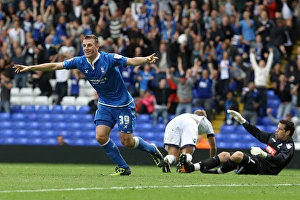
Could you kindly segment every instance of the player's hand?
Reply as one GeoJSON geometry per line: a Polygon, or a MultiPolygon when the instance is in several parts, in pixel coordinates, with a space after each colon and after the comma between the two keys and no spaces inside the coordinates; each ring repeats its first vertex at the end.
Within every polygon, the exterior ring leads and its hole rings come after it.
{"type": "Polygon", "coordinates": [[[251,147],[251,150],[250,151],[252,155],[257,156],[264,158],[268,157],[267,156],[267,153],[264,151],[259,147],[251,147]]]}
{"type": "Polygon", "coordinates": [[[245,123],[246,121],[241,115],[241,114],[233,110],[227,110],[228,113],[237,121],[241,124],[245,123]]]}
{"type": "Polygon", "coordinates": [[[25,71],[29,71],[30,68],[26,66],[22,65],[15,65],[11,68],[14,68],[16,73],[25,72],[25,71]]]}
{"type": "Polygon", "coordinates": [[[158,57],[155,56],[155,53],[154,53],[151,55],[146,57],[147,60],[150,64],[155,63],[158,58],[158,57]]]}

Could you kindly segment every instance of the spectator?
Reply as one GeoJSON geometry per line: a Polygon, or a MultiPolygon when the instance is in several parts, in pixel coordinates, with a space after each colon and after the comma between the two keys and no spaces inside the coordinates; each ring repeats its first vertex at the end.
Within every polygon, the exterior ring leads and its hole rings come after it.
{"type": "Polygon", "coordinates": [[[250,121],[251,124],[255,125],[257,122],[258,110],[260,105],[259,103],[261,98],[258,92],[255,88],[255,86],[253,82],[249,82],[251,83],[248,83],[248,87],[243,90],[242,95],[240,100],[244,105],[244,109],[242,113],[242,116],[250,121]]]}
{"type": "Polygon", "coordinates": [[[88,114],[93,114],[94,116],[98,107],[98,95],[96,91],[95,90],[93,99],[88,102],[88,105],[90,109],[88,112],[88,114]]]}
{"type": "Polygon", "coordinates": [[[168,117],[169,116],[168,111],[171,105],[169,97],[172,92],[172,90],[171,89],[167,87],[167,81],[165,78],[161,78],[158,82],[158,86],[150,86],[152,85],[150,82],[149,87],[152,90],[155,97],[154,108],[154,112],[152,113],[153,119],[153,125],[156,125],[160,116],[162,116],[164,125],[165,124],[167,124],[169,120],[168,117]]]}
{"type": "Polygon", "coordinates": [[[251,42],[255,40],[254,22],[254,20],[250,18],[251,13],[249,11],[245,10],[243,13],[243,19],[239,21],[239,26],[241,30],[241,33],[243,37],[247,43],[249,46],[251,42]]]}
{"type": "Polygon", "coordinates": [[[139,102],[138,108],[140,108],[136,111],[140,114],[152,114],[154,110],[155,97],[152,93],[151,90],[146,90],[145,92],[138,102],[139,102]]]}
{"type": "MultiPolygon", "coordinates": [[[[14,54],[12,59],[13,63],[18,64],[22,64],[22,65],[26,64],[26,58],[25,51],[22,51],[21,47],[17,46],[14,49],[14,54]]],[[[14,75],[14,79],[15,85],[16,87],[21,88],[27,87],[27,81],[28,73],[25,73],[21,74],[15,73],[14,75]]]]}
{"type": "Polygon", "coordinates": [[[208,120],[211,120],[212,114],[211,109],[212,111],[212,99],[213,95],[212,90],[213,89],[212,86],[213,85],[212,80],[209,76],[209,71],[205,69],[204,69],[201,74],[200,78],[197,81],[195,85],[194,101],[194,105],[197,107],[201,106],[202,107],[207,111],[207,116],[208,120]]]}
{"type": "Polygon", "coordinates": [[[224,120],[227,125],[231,125],[235,123],[235,121],[233,117],[227,112],[228,109],[237,111],[238,113],[239,111],[239,105],[235,95],[233,91],[228,91],[226,95],[226,99],[219,102],[221,103],[219,104],[223,105],[225,114],[225,120],[224,120]]]}
{"type": "Polygon", "coordinates": [[[269,52],[267,63],[263,60],[260,60],[258,64],[257,62],[254,53],[254,49],[251,49],[250,53],[250,57],[251,65],[254,70],[255,75],[254,80],[255,86],[260,95],[261,101],[260,105],[262,110],[260,114],[260,116],[266,116],[267,99],[266,90],[268,78],[271,68],[273,61],[274,54],[273,53],[273,49],[271,48],[270,47],[269,52]]]}
{"type": "Polygon", "coordinates": [[[0,108],[0,112],[3,112],[10,113],[10,103],[11,89],[13,86],[12,82],[7,71],[4,71],[0,73],[0,81],[1,91],[0,108]]]}
{"type": "Polygon", "coordinates": [[[58,135],[60,136],[57,136],[57,142],[59,146],[68,146],[68,145],[65,140],[63,136],[62,135],[58,135]]]}
{"type": "Polygon", "coordinates": [[[137,78],[139,85],[139,94],[141,97],[144,96],[145,91],[149,89],[148,87],[148,83],[150,80],[154,80],[156,73],[152,68],[153,67],[155,67],[155,65],[151,65],[147,63],[143,67],[143,69],[139,69],[141,68],[141,66],[137,66],[134,68],[134,72],[137,74],[137,78]]]}
{"type": "Polygon", "coordinates": [[[178,57],[178,68],[180,72],[180,77],[176,77],[172,74],[170,74],[172,81],[174,81],[177,86],[177,94],[179,101],[179,102],[176,108],[176,115],[179,115],[185,113],[192,113],[192,105],[193,95],[192,88],[194,85],[196,80],[195,76],[196,74],[196,70],[190,71],[192,70],[188,70],[186,74],[184,72],[182,66],[182,61],[181,57],[178,57]]]}
{"type": "Polygon", "coordinates": [[[80,88],[79,85],[80,76],[81,72],[77,69],[72,69],[74,70],[71,70],[70,74],[70,78],[69,78],[71,81],[70,92],[70,96],[73,96],[78,97],[79,95],[80,88]]]}
{"type": "Polygon", "coordinates": [[[50,97],[52,95],[53,91],[53,89],[50,83],[50,74],[51,73],[47,72],[38,71],[34,73],[29,77],[29,82],[33,84],[33,87],[37,87],[36,86],[40,89],[41,93],[40,92],[39,96],[45,96],[50,97]]]}
{"type": "Polygon", "coordinates": [[[24,30],[20,27],[20,21],[16,20],[13,23],[13,27],[8,30],[9,37],[12,42],[14,41],[19,42],[17,43],[21,46],[19,47],[24,47],[25,43],[25,34],[24,30]]]}

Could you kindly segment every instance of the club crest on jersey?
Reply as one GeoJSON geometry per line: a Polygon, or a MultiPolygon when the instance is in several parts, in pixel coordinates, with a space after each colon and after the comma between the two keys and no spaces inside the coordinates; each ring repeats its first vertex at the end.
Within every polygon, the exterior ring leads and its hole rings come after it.
{"type": "Polygon", "coordinates": [[[100,69],[102,74],[106,73],[105,72],[104,68],[102,66],[100,69]]]}
{"type": "Polygon", "coordinates": [[[84,74],[85,72],[87,75],[88,71],[89,70],[84,70],[84,74]]]}
{"type": "Polygon", "coordinates": [[[293,145],[289,143],[287,144],[286,145],[287,149],[293,148],[292,147],[293,145]]]}
{"type": "Polygon", "coordinates": [[[114,58],[117,59],[121,59],[122,57],[122,55],[116,54],[114,54],[114,58]]]}

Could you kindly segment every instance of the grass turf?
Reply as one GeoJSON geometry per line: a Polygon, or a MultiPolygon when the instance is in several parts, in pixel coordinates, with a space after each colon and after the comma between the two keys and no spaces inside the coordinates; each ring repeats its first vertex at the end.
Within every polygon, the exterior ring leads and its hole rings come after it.
{"type": "Polygon", "coordinates": [[[172,167],[172,173],[162,173],[160,168],[153,166],[131,166],[132,176],[123,176],[113,177],[108,175],[113,171],[115,166],[109,165],[74,165],[70,164],[66,165],[58,164],[0,164],[0,200],[5,199],[11,199],[15,200],[24,199],[39,199],[43,200],[58,199],[78,199],[82,200],[87,199],[120,199],[124,200],[129,199],[202,199],[242,200],[247,199],[270,199],[274,200],[279,199],[298,199],[300,195],[300,170],[284,170],[277,176],[245,175],[237,175],[230,173],[221,175],[207,174],[203,174],[196,172],[190,174],[176,173],[174,167],[172,167]]]}

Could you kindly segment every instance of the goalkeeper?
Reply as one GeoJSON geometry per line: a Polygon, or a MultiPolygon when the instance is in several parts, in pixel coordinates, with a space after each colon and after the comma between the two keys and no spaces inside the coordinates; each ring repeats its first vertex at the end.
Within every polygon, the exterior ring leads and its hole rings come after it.
{"type": "Polygon", "coordinates": [[[179,160],[182,168],[187,172],[202,171],[200,172],[206,173],[223,174],[235,170],[236,173],[241,174],[252,174],[273,175],[277,175],[291,160],[294,154],[295,149],[292,137],[295,127],[293,122],[286,120],[280,120],[275,133],[269,133],[260,130],[255,126],[246,121],[238,112],[231,110],[227,110],[228,113],[234,117],[236,121],[243,125],[246,130],[261,142],[267,145],[265,151],[258,147],[251,147],[250,154],[237,151],[233,153],[223,152],[212,158],[194,164],[186,162],[186,154],[180,154],[179,160]],[[212,169],[219,166],[217,169],[212,169]]]}

